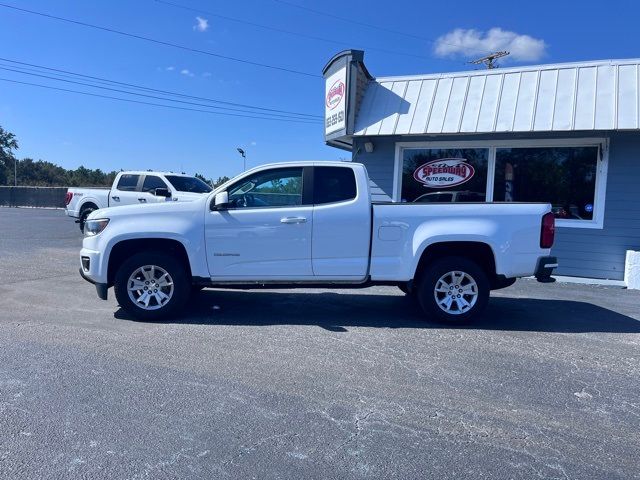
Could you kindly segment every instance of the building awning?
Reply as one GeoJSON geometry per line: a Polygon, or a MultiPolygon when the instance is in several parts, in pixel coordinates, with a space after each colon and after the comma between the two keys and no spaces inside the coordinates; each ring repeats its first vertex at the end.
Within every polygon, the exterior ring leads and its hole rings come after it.
{"type": "Polygon", "coordinates": [[[354,136],[449,134],[472,134],[510,132],[531,132],[633,130],[640,129],[640,59],[560,64],[419,76],[378,78],[369,82],[355,118],[354,136]]]}

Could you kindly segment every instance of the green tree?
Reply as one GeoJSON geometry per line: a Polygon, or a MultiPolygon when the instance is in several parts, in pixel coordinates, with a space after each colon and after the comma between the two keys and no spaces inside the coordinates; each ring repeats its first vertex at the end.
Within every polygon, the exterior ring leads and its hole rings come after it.
{"type": "MultiPolygon", "coordinates": [[[[17,141],[14,134],[5,130],[0,125],[0,185],[6,185],[8,182],[10,174],[13,170],[15,159],[13,152],[19,148],[17,141]]],[[[13,178],[13,174],[11,173],[11,178],[13,178]]]]}

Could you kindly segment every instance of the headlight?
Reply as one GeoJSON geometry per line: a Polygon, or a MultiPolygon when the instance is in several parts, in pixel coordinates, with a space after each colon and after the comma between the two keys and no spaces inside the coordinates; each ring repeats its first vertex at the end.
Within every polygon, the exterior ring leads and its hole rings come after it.
{"type": "Polygon", "coordinates": [[[109,222],[109,218],[104,218],[100,219],[92,219],[85,222],[84,228],[84,232],[85,236],[93,236],[97,235],[103,231],[107,226],[109,222]]]}

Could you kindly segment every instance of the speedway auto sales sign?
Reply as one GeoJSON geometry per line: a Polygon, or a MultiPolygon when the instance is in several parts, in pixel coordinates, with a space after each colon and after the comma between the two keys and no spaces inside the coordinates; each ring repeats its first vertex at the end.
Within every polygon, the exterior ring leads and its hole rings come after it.
{"type": "Polygon", "coordinates": [[[426,163],[420,166],[415,170],[413,175],[414,179],[429,188],[441,188],[450,187],[462,184],[470,180],[475,175],[475,169],[462,158],[445,158],[426,163]]]}
{"type": "Polygon", "coordinates": [[[347,70],[345,66],[325,79],[325,135],[344,129],[346,125],[346,74],[347,70]]]}

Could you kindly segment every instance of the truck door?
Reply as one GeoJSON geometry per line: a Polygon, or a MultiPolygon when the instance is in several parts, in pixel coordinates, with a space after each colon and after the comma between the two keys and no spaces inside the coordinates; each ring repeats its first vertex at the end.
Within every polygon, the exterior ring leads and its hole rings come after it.
{"type": "Polygon", "coordinates": [[[142,176],[138,174],[121,174],[114,188],[110,192],[109,203],[109,207],[116,206],[136,204],[140,203],[138,199],[140,192],[138,187],[142,176]]]}
{"type": "Polygon", "coordinates": [[[261,171],[239,180],[228,188],[229,204],[223,209],[206,212],[205,229],[207,257],[210,274],[213,279],[228,280],[279,280],[293,281],[299,279],[313,278],[311,259],[312,206],[305,193],[311,189],[303,179],[303,167],[281,167],[261,171]]]}
{"type": "Polygon", "coordinates": [[[350,279],[362,279],[367,276],[369,262],[371,233],[371,209],[366,174],[362,176],[361,185],[357,183],[354,169],[347,165],[343,167],[335,166],[315,166],[313,173],[313,197],[314,207],[313,216],[312,261],[314,276],[340,279],[346,277],[350,279]]]}

